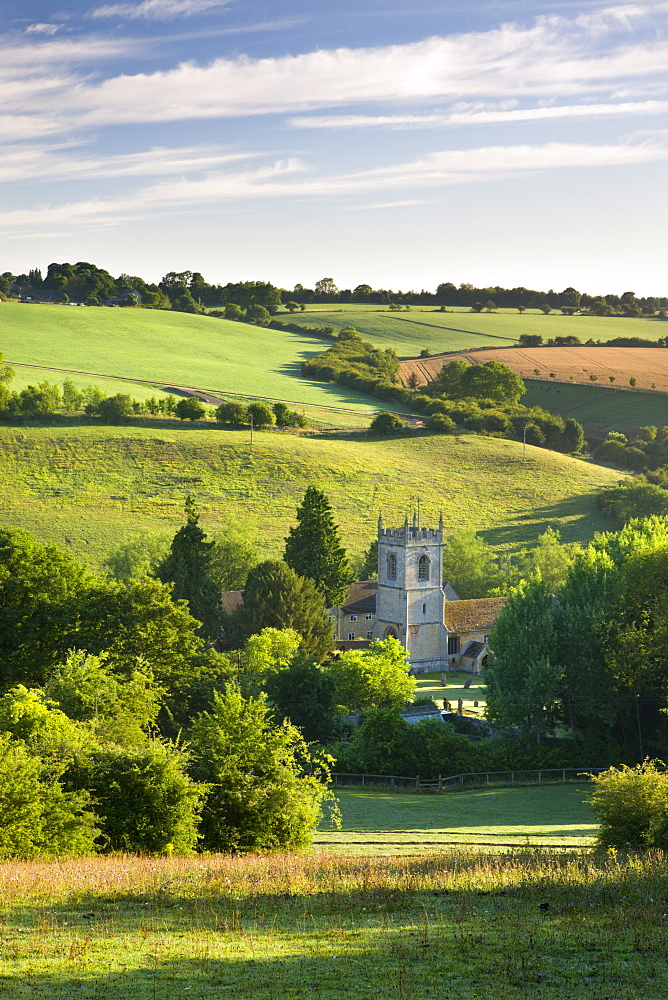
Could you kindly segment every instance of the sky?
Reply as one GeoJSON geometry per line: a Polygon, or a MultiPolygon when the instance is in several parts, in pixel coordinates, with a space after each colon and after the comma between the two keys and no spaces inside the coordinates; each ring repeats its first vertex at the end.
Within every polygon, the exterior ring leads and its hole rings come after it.
{"type": "Polygon", "coordinates": [[[17,273],[54,262],[89,261],[118,275],[124,272],[157,282],[166,271],[199,270],[209,282],[267,280],[287,289],[330,276],[340,288],[434,289],[441,281],[561,290],[569,285],[596,294],[668,295],[668,196],[668,0],[613,5],[582,0],[480,2],[473,0],[114,0],[0,0],[0,270],[17,273]]]}

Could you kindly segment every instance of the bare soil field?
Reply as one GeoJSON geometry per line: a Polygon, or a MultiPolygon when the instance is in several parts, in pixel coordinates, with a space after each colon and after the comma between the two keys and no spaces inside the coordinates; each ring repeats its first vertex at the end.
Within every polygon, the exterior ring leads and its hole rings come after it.
{"type": "Polygon", "coordinates": [[[629,388],[629,378],[636,378],[638,390],[668,393],[668,348],[605,347],[573,347],[506,348],[462,351],[423,358],[404,359],[400,363],[400,376],[405,386],[413,372],[422,386],[435,378],[444,364],[456,359],[463,359],[474,365],[484,364],[489,361],[497,361],[506,365],[522,377],[549,381],[566,382],[590,385],[594,382],[616,388],[629,388]]]}

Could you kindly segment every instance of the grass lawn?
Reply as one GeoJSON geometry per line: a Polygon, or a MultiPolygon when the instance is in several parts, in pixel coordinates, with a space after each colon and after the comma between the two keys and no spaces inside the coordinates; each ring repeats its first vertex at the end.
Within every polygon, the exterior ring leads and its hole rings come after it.
{"type": "Polygon", "coordinates": [[[429,673],[416,675],[416,683],[415,698],[422,697],[432,697],[440,709],[444,699],[449,700],[456,711],[458,699],[462,698],[464,710],[470,714],[482,717],[486,703],[485,686],[482,677],[472,675],[462,671],[451,671],[446,674],[446,685],[442,686],[440,682],[441,673],[429,673]],[[474,701],[478,701],[478,708],[474,708],[474,701]],[[470,686],[465,688],[466,681],[470,681],[470,686]]]}
{"type": "Polygon", "coordinates": [[[476,528],[494,548],[511,550],[532,543],[550,525],[558,526],[565,542],[587,540],[608,526],[595,505],[599,490],[620,480],[620,473],[551,451],[529,447],[523,463],[521,443],[474,436],[427,435],[392,439],[306,437],[276,432],[257,433],[251,450],[248,432],[190,428],[179,423],[167,428],[79,426],[67,427],[0,427],[0,500],[3,526],[26,528],[44,540],[65,546],[94,565],[122,539],[138,532],[174,532],[182,520],[185,495],[194,494],[207,530],[219,529],[232,517],[245,525],[267,555],[277,556],[307,486],[312,483],[327,492],[345,544],[354,553],[361,553],[375,536],[378,511],[382,510],[386,524],[399,523],[419,495],[425,523],[436,523],[442,509],[448,532],[476,528]]]}
{"type": "MultiPolygon", "coordinates": [[[[365,409],[382,409],[384,405],[340,386],[305,380],[300,377],[301,361],[326,349],[327,341],[208,317],[164,311],[102,308],[80,308],[52,305],[28,305],[5,301],[0,312],[0,349],[8,362],[76,369],[90,372],[276,398],[303,404],[307,403],[365,409]]],[[[61,382],[65,375],[46,371],[41,378],[61,382]]],[[[71,376],[76,385],[83,376],[71,376]]]]}
{"type": "Polygon", "coordinates": [[[392,792],[364,789],[336,789],[342,816],[342,829],[338,831],[321,831],[316,836],[315,847],[337,853],[383,853],[422,854],[447,849],[453,845],[506,849],[513,847],[584,847],[594,845],[597,829],[591,809],[586,800],[587,784],[568,784],[452,790],[440,793],[392,792]]]}
{"type": "Polygon", "coordinates": [[[668,994],[666,895],[666,868],[663,855],[610,859],[575,853],[517,850],[507,855],[463,848],[423,857],[334,857],[330,855],[255,857],[196,857],[188,860],[115,857],[49,864],[4,862],[0,867],[1,930],[0,989],[6,1000],[175,1000],[179,998],[254,1000],[338,1000],[363,997],[429,1000],[660,1000],[668,994]]]}

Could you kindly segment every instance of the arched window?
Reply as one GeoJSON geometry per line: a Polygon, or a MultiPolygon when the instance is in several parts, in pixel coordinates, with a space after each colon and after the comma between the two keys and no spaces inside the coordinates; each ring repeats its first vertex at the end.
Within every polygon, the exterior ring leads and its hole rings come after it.
{"type": "Polygon", "coordinates": [[[385,631],[385,638],[397,638],[397,634],[395,628],[391,627],[387,627],[385,631]]]}
{"type": "Polygon", "coordinates": [[[394,554],[389,554],[387,560],[388,578],[395,581],[397,574],[397,566],[396,557],[394,554]]]}
{"type": "Polygon", "coordinates": [[[427,555],[422,555],[419,560],[418,567],[418,580],[422,581],[429,580],[430,574],[430,562],[427,555]]]}

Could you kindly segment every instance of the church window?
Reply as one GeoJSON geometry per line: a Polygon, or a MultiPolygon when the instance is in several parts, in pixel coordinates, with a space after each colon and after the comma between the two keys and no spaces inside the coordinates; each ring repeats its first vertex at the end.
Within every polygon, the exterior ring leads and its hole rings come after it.
{"type": "Polygon", "coordinates": [[[425,614],[426,614],[426,603],[423,603],[422,608],[422,613],[425,614]]]}
{"type": "Polygon", "coordinates": [[[356,636],[354,632],[349,632],[348,635],[348,640],[353,641],[351,640],[355,640],[356,636]]]}
{"type": "Polygon", "coordinates": [[[372,631],[367,631],[366,635],[367,639],[371,639],[372,637],[372,631]]]}
{"type": "Polygon", "coordinates": [[[357,620],[357,614],[351,614],[350,617],[350,621],[352,622],[356,622],[357,620]]]}
{"type": "Polygon", "coordinates": [[[429,580],[430,572],[430,562],[427,554],[420,557],[418,565],[418,580],[422,581],[425,580],[429,580]]]}
{"type": "Polygon", "coordinates": [[[372,613],[366,613],[365,616],[365,620],[367,621],[371,621],[373,617],[372,613]]]}
{"type": "Polygon", "coordinates": [[[397,566],[396,557],[394,554],[390,554],[387,560],[388,578],[395,581],[397,574],[397,566]]]}
{"type": "Polygon", "coordinates": [[[448,636],[448,655],[459,654],[459,636],[448,636]]]}

